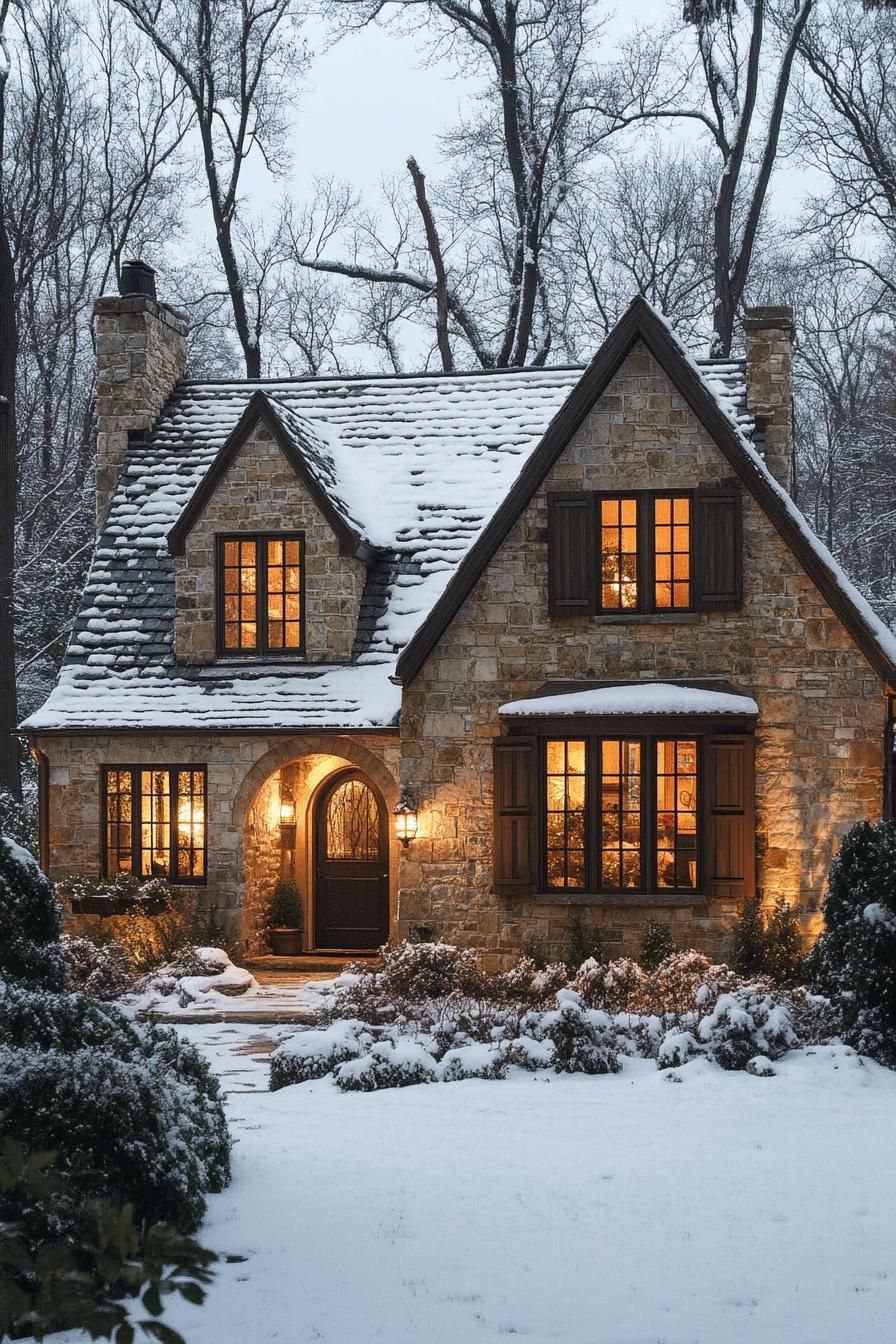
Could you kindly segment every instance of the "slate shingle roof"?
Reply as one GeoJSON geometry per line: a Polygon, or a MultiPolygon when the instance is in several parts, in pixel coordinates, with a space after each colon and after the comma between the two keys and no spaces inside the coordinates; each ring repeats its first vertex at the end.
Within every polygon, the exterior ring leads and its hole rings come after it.
{"type": "MultiPolygon", "coordinates": [[[[580,368],[547,368],[484,373],[404,377],[336,378],[179,384],[145,441],[130,444],[97,548],[60,678],[46,704],[23,725],[28,729],[167,727],[231,729],[386,727],[397,720],[401,691],[390,681],[398,654],[426,617],[459,563],[495,512],[551,421],[581,376],[580,368]],[[351,664],[342,667],[221,665],[200,669],[177,668],[173,655],[174,571],[166,537],[257,390],[262,389],[340,514],[373,549],[351,664]]],[[[742,361],[700,361],[706,385],[745,435],[751,434],[742,361]]]]}

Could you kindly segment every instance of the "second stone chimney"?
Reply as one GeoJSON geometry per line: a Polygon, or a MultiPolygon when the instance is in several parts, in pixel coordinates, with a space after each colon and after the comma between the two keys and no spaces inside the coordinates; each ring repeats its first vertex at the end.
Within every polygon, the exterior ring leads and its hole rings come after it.
{"type": "Polygon", "coordinates": [[[766,464],[779,483],[792,495],[794,486],[794,446],[792,368],[794,324],[792,307],[782,305],[746,308],[744,322],[746,354],[747,408],[756,421],[764,442],[766,464]]]}
{"type": "Polygon", "coordinates": [[[105,523],[111,496],[131,437],[151,427],[176,383],[185,374],[187,320],[182,313],[156,300],[154,270],[141,261],[131,261],[123,265],[118,296],[103,296],[95,302],[94,315],[97,361],[97,429],[96,508],[97,532],[105,523]]]}

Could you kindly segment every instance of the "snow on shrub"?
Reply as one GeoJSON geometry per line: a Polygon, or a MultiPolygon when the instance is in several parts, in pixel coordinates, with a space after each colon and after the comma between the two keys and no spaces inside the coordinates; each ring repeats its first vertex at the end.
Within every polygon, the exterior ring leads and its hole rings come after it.
{"type": "Polygon", "coordinates": [[[701,1007],[737,984],[737,978],[726,965],[713,965],[701,952],[692,949],[673,953],[663,959],[655,969],[647,971],[630,958],[621,958],[604,965],[591,960],[583,963],[569,987],[579,993],[587,1005],[603,1009],[609,1013],[654,1014],[679,1014],[701,1007]]]}
{"type": "Polygon", "coordinates": [[[774,1060],[800,1044],[794,1028],[792,1013],[786,1001],[758,988],[744,987],[732,993],[720,995],[711,1012],[699,1022],[698,1035],[709,1058],[726,1070],[743,1070],[754,1056],[762,1055],[774,1060]]]}
{"type": "Polygon", "coordinates": [[[369,1053],[338,1065],[334,1072],[334,1081],[341,1090],[366,1092],[389,1088],[396,1088],[440,1081],[439,1065],[433,1056],[415,1041],[403,1039],[397,1042],[381,1041],[373,1045],[369,1053]]]}
{"type": "Polygon", "coordinates": [[[186,1232],[199,1224],[205,1210],[205,1192],[223,1189],[230,1175],[230,1142],[216,1078],[196,1050],[170,1030],[136,1024],[117,1009],[77,995],[34,991],[11,983],[0,986],[0,1129],[32,1151],[58,1151],[57,1167],[73,1175],[99,1198],[113,1190],[121,1200],[134,1203],[138,1219],[168,1222],[186,1232]]]}
{"type": "Polygon", "coordinates": [[[368,1028],[359,1020],[345,1020],[335,1022],[321,1030],[304,1031],[282,1042],[271,1054],[270,1091],[278,1090],[287,1086],[323,1077],[330,1073],[339,1065],[360,1055],[362,1050],[362,1040],[372,1041],[368,1028]]]}
{"type": "Polygon", "coordinates": [[[554,1011],[541,1014],[527,1014],[522,1023],[523,1033],[538,1041],[550,1041],[553,1046],[552,1066],[557,1073],[602,1074],[619,1071],[618,1057],[615,1050],[615,1034],[611,1020],[605,1014],[587,1011],[583,1006],[581,997],[568,989],[557,993],[557,1007],[554,1011]]]}
{"type": "Polygon", "coordinates": [[[61,912],[50,883],[31,854],[9,837],[0,837],[0,976],[25,983],[61,989],[65,975],[65,963],[59,944],[61,912]]]}
{"type": "Polygon", "coordinates": [[[807,962],[812,986],[831,999],[843,1015],[844,1039],[858,1050],[896,1067],[896,821],[883,821],[873,825],[863,821],[848,831],[832,864],[823,908],[824,930],[807,962]]]}
{"type": "Polygon", "coordinates": [[[95,942],[89,938],[65,936],[61,940],[61,947],[65,962],[65,987],[67,991],[82,993],[92,998],[103,1000],[113,1000],[119,998],[131,989],[134,983],[134,976],[123,948],[116,941],[95,942]]]}
{"type": "Polygon", "coordinates": [[[448,1050],[440,1060],[440,1077],[443,1082],[450,1082],[473,1078],[489,1080],[499,1080],[506,1077],[507,1072],[509,1048],[504,1042],[485,1043],[478,1042],[448,1050]]]}
{"type": "Polygon", "coordinates": [[[679,1067],[701,1052],[701,1046],[694,1036],[690,1031],[677,1028],[668,1031],[658,1046],[656,1054],[658,1069],[667,1069],[679,1067]]]}

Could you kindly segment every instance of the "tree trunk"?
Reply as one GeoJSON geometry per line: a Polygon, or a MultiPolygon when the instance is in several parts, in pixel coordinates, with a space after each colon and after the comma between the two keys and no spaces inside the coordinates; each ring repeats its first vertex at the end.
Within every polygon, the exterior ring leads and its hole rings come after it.
{"type": "Polygon", "coordinates": [[[13,601],[15,547],[15,521],[17,490],[15,396],[17,341],[15,318],[15,281],[13,261],[5,221],[5,202],[0,188],[0,545],[0,789],[8,791],[16,801],[21,801],[20,748],[16,730],[18,721],[16,688],[13,601]]]}

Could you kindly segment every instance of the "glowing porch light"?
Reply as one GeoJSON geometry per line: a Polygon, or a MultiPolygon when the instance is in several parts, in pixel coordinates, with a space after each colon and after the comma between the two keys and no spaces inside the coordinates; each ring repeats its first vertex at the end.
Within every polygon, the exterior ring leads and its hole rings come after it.
{"type": "Polygon", "coordinates": [[[406,795],[402,795],[394,809],[396,837],[404,848],[412,840],[416,838],[418,826],[418,817],[416,807],[406,795]]]}

